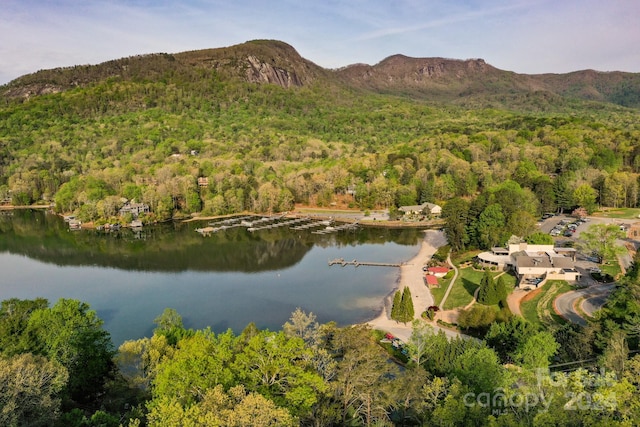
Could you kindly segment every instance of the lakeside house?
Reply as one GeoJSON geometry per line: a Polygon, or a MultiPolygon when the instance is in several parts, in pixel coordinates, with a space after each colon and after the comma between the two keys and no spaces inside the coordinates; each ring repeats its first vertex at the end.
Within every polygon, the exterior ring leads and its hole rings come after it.
{"type": "Polygon", "coordinates": [[[401,206],[398,210],[404,213],[405,216],[425,215],[429,216],[434,217],[440,216],[442,210],[441,206],[431,203],[426,202],[420,205],[406,206],[401,206]]]}
{"type": "Polygon", "coordinates": [[[127,214],[131,214],[136,220],[140,214],[145,213],[149,213],[150,209],[149,205],[142,203],[137,203],[132,200],[125,202],[123,207],[119,211],[119,216],[123,216],[127,214]]]}
{"type": "Polygon", "coordinates": [[[551,245],[530,245],[526,243],[509,244],[506,248],[497,247],[477,255],[476,260],[482,267],[498,270],[513,270],[518,280],[518,286],[522,288],[529,288],[532,284],[536,287],[548,279],[557,280],[576,281],[580,279],[581,275],[575,268],[576,252],[574,248],[562,248],[551,245]]]}

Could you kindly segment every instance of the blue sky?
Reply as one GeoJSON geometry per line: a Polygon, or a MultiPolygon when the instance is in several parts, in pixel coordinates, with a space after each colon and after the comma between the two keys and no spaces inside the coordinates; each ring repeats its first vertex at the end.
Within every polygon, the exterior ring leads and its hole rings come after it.
{"type": "Polygon", "coordinates": [[[481,58],[500,69],[531,74],[550,72],[561,73],[585,69],[640,72],[640,0],[286,0],[0,0],[0,84],[36,70],[83,64],[94,64],[131,55],[161,52],[174,53],[189,50],[229,46],[254,39],[276,39],[289,43],[305,58],[327,68],[336,68],[355,63],[375,64],[388,56],[398,53],[414,57],[481,58]]]}

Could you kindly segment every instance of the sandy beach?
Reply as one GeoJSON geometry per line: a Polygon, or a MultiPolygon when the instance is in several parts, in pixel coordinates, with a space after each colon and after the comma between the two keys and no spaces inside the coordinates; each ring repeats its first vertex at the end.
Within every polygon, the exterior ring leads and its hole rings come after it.
{"type": "MultiPolygon", "coordinates": [[[[400,268],[400,276],[397,282],[397,290],[403,289],[406,285],[410,289],[413,300],[415,315],[415,319],[421,319],[421,314],[431,305],[433,305],[433,297],[429,289],[424,283],[422,267],[431,257],[436,252],[437,248],[447,243],[445,235],[442,231],[434,230],[426,230],[425,235],[418,253],[414,258],[403,264],[400,268]]],[[[392,296],[386,299],[383,310],[378,317],[368,322],[371,327],[389,332],[395,336],[406,342],[409,338],[411,334],[411,323],[405,325],[390,319],[390,312],[392,301],[392,296]]],[[[440,328],[433,322],[434,329],[443,329],[448,336],[453,336],[458,334],[454,331],[440,328]]]]}

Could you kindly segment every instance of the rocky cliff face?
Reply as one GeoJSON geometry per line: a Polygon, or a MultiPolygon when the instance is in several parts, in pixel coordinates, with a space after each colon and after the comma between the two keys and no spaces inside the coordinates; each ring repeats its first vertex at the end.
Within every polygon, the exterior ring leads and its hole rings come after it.
{"type": "Polygon", "coordinates": [[[290,88],[294,86],[300,87],[304,85],[302,81],[295,72],[291,72],[285,69],[277,67],[262,61],[255,56],[249,55],[247,59],[249,66],[246,71],[246,75],[247,81],[254,83],[267,83],[276,84],[285,88],[290,88]]]}

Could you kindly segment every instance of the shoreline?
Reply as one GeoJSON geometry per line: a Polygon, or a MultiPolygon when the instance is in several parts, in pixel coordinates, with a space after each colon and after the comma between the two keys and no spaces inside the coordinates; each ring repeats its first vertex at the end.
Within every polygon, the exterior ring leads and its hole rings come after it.
{"type": "MultiPolygon", "coordinates": [[[[378,316],[364,323],[375,329],[380,329],[390,333],[406,342],[410,337],[412,328],[411,323],[403,324],[391,319],[390,314],[391,302],[396,291],[409,287],[412,296],[414,307],[414,319],[421,319],[421,315],[434,301],[430,290],[424,282],[422,267],[433,255],[439,247],[447,244],[444,232],[436,230],[425,230],[421,246],[417,254],[410,260],[402,264],[398,277],[395,283],[396,287],[384,299],[382,308],[378,316]]],[[[458,334],[440,327],[434,324],[434,328],[446,330],[449,336],[458,334]]]]}

